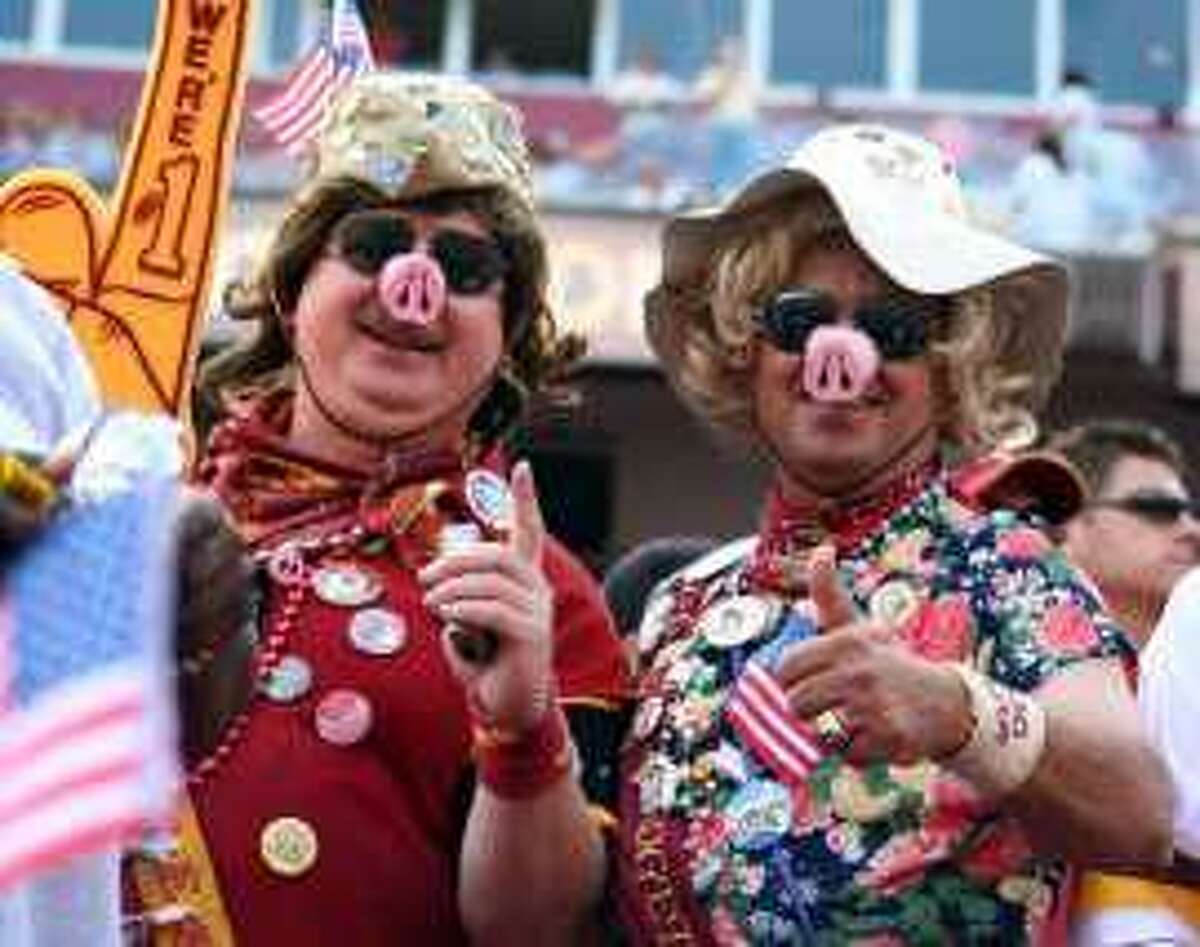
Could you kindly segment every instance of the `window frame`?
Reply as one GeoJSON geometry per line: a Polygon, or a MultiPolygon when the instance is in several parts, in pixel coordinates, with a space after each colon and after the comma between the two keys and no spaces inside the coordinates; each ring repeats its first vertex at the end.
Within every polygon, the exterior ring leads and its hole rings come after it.
{"type": "MultiPolygon", "coordinates": [[[[763,106],[811,107],[821,95],[833,108],[884,111],[903,114],[950,110],[963,115],[1026,115],[1046,109],[1057,92],[1064,65],[1066,37],[1065,0],[1034,0],[1034,47],[1032,95],[927,90],[919,87],[921,0],[888,0],[884,56],[884,81],[881,87],[834,85],[822,89],[813,84],[775,81],[770,75],[770,44],[774,5],[789,0],[742,0],[742,25],[748,59],[762,91],[763,106]]],[[[594,0],[588,61],[581,75],[505,76],[478,75],[484,83],[515,94],[602,95],[619,68],[621,0],[594,0]]],[[[0,57],[13,61],[43,61],[66,57],[81,66],[144,69],[145,51],[65,42],[67,3],[88,0],[33,0],[31,30],[28,40],[0,40],[0,57]]],[[[446,0],[446,23],[436,68],[452,74],[470,75],[475,0],[446,0]]],[[[254,5],[258,38],[251,54],[251,75],[259,77],[282,77],[295,63],[272,61],[270,25],[278,0],[262,0],[254,5]]],[[[1200,123],[1200,58],[1197,54],[1186,62],[1180,120],[1185,126],[1200,123]]],[[[1137,124],[1153,121],[1154,109],[1138,103],[1105,101],[1102,106],[1106,119],[1137,124]]],[[[314,4],[301,2],[297,59],[316,41],[321,18],[314,4]]],[[[1200,0],[1184,0],[1188,40],[1183,49],[1200,49],[1200,0]]]]}

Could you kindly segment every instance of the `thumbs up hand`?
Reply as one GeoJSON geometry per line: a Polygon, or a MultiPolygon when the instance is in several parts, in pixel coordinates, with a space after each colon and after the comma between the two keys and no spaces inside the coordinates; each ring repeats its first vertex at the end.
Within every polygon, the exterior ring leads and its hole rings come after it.
{"type": "Polygon", "coordinates": [[[850,625],[861,618],[859,611],[837,572],[836,551],[831,545],[821,545],[813,551],[809,564],[809,589],[812,602],[816,612],[818,627],[825,631],[837,629],[850,625]]]}
{"type": "Polygon", "coordinates": [[[810,596],[820,634],[785,650],[775,673],[796,716],[812,721],[828,750],[841,752],[849,762],[859,765],[878,760],[904,765],[951,754],[969,739],[972,726],[969,698],[957,674],[949,666],[923,658],[909,649],[890,628],[860,613],[837,570],[835,550],[829,545],[814,549],[809,567],[810,596]]]}
{"type": "Polygon", "coordinates": [[[489,631],[497,637],[498,645],[494,659],[483,665],[464,660],[444,635],[443,645],[447,660],[468,691],[474,705],[496,728],[517,732],[531,728],[550,708],[554,697],[552,683],[553,629],[553,590],[540,568],[546,535],[531,468],[524,461],[516,465],[511,476],[512,526],[506,542],[479,542],[442,556],[420,571],[418,578],[425,590],[425,604],[441,621],[489,631]]]}

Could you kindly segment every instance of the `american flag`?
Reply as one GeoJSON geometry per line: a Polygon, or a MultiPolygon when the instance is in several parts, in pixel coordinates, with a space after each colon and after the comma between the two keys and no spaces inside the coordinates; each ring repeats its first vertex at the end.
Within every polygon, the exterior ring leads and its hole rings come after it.
{"type": "Polygon", "coordinates": [[[793,785],[803,783],[825,755],[820,738],[813,726],[792,712],[784,691],[770,670],[788,646],[815,634],[815,627],[802,611],[793,606],[788,612],[776,637],[745,664],[735,683],[725,710],[726,718],[761,762],[780,778],[793,785]]]}
{"type": "Polygon", "coordinates": [[[173,571],[167,524],[172,522],[173,489],[165,480],[64,512],[9,569],[0,592],[0,892],[44,870],[130,839],[138,830],[166,821],[177,788],[176,747],[168,658],[171,645],[169,601],[173,571]]]}
{"type": "Polygon", "coordinates": [[[726,716],[745,742],[768,768],[786,782],[793,784],[803,783],[825,755],[816,731],[791,711],[784,692],[773,676],[758,661],[749,661],[740,675],[726,708],[726,716]]]}
{"type": "Polygon", "coordinates": [[[329,101],[334,94],[359,74],[375,68],[366,28],[359,14],[355,0],[334,0],[318,44],[293,71],[282,93],[254,112],[255,117],[263,124],[278,144],[293,155],[301,153],[320,127],[329,101]]]}

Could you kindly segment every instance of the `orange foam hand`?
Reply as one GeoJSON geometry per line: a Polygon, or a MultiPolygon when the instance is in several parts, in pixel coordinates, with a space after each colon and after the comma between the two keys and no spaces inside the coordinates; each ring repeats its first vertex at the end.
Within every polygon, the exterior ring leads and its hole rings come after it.
{"type": "Polygon", "coordinates": [[[65,170],[37,168],[18,174],[0,186],[0,251],[18,260],[26,272],[59,299],[95,370],[107,404],[186,415],[191,374],[207,314],[208,297],[225,207],[244,90],[251,0],[162,0],[137,116],[111,206],[106,206],[85,181],[65,170]]]}

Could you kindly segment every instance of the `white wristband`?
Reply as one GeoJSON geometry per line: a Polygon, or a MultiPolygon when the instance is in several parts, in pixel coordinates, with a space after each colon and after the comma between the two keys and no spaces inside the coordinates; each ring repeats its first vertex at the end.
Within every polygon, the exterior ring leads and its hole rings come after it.
{"type": "Polygon", "coordinates": [[[1002,798],[1018,788],[1031,776],[1044,750],[1046,735],[1045,711],[1031,696],[1011,689],[991,680],[969,667],[957,663],[952,666],[962,681],[969,695],[974,724],[972,734],[964,747],[940,762],[945,768],[970,782],[987,798],[1002,798]]]}

